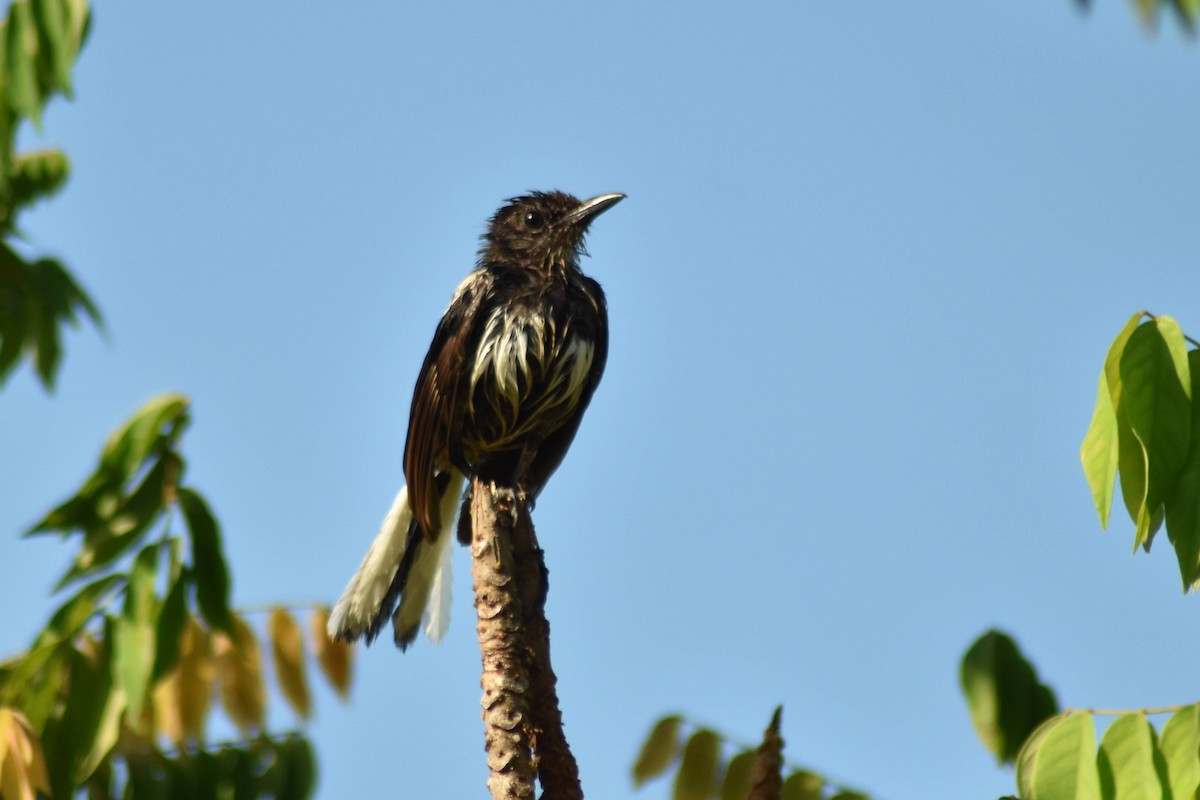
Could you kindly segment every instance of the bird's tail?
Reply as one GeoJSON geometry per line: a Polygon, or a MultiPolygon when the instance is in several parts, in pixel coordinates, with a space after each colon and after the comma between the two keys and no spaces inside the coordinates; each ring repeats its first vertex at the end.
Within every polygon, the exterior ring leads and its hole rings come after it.
{"type": "Polygon", "coordinates": [[[377,635],[388,617],[392,615],[396,643],[402,650],[412,643],[423,621],[427,636],[436,643],[442,638],[449,624],[452,576],[450,552],[458,501],[465,480],[462,474],[453,469],[438,476],[442,529],[433,542],[426,541],[414,521],[406,487],[399,491],[364,559],[337,602],[329,618],[327,633],[331,638],[352,641],[365,636],[369,644],[377,635]]]}

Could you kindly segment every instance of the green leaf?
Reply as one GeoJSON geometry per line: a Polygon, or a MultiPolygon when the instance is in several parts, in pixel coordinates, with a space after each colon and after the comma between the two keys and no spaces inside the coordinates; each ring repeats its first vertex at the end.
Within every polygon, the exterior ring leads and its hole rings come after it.
{"type": "Polygon", "coordinates": [[[102,641],[87,644],[88,652],[72,647],[67,658],[69,669],[61,715],[50,719],[43,734],[54,797],[71,797],[77,785],[91,775],[117,742],[124,703],[123,693],[113,682],[110,668],[111,658],[112,626],[108,624],[102,641]]]}
{"type": "Polygon", "coordinates": [[[1165,724],[1160,739],[1159,748],[1165,762],[1171,797],[1177,800],[1181,798],[1194,798],[1200,786],[1200,704],[1196,704],[1177,711],[1165,724]]]}
{"type": "Polygon", "coordinates": [[[40,113],[42,100],[36,78],[35,65],[37,35],[30,13],[28,2],[15,2],[9,6],[5,24],[5,41],[4,87],[7,91],[8,105],[16,114],[30,118],[36,125],[40,125],[40,113]]]}
{"type": "MultiPolygon", "coordinates": [[[[77,579],[107,567],[141,542],[156,520],[165,512],[167,499],[174,496],[179,460],[173,453],[167,453],[158,459],[139,484],[128,496],[106,494],[92,509],[83,511],[81,517],[93,520],[89,524],[84,545],[71,568],[59,581],[58,589],[77,579]]],[[[86,501],[82,496],[73,499],[86,501]]]]}
{"type": "Polygon", "coordinates": [[[1163,786],[1155,764],[1157,751],[1153,729],[1147,719],[1142,714],[1126,714],[1117,719],[1106,731],[1101,741],[1097,764],[1103,797],[1124,800],[1163,800],[1163,786]]]}
{"type": "Polygon", "coordinates": [[[46,628],[40,633],[31,649],[6,681],[4,693],[0,698],[0,705],[13,704],[17,696],[37,678],[41,676],[48,662],[57,655],[60,647],[75,639],[101,606],[101,602],[126,578],[122,575],[108,575],[85,586],[56,610],[46,628]]]}
{"type": "Polygon", "coordinates": [[[1166,315],[1155,317],[1155,324],[1161,336],[1167,347],[1178,387],[1182,389],[1190,401],[1192,397],[1190,369],[1186,337],[1175,319],[1166,315]]]}
{"type": "Polygon", "coordinates": [[[43,85],[46,92],[54,90],[60,91],[69,96],[71,92],[71,69],[74,58],[74,46],[71,41],[71,35],[64,0],[31,0],[30,4],[39,38],[39,53],[42,57],[39,71],[43,76],[43,85]]]}
{"type": "MultiPolygon", "coordinates": [[[[50,196],[59,191],[65,184],[69,174],[69,162],[65,153],[57,149],[47,149],[23,154],[13,159],[11,179],[11,202],[14,213],[23,207],[50,196]]],[[[46,3],[52,3],[56,0],[42,0],[46,3]]]]}
{"type": "Polygon", "coordinates": [[[789,775],[783,784],[779,800],[821,800],[823,796],[824,779],[819,775],[805,770],[800,770],[789,775]]]}
{"type": "Polygon", "coordinates": [[[1018,781],[1022,787],[1021,800],[1097,800],[1101,797],[1098,771],[1096,765],[1096,745],[1094,724],[1090,714],[1082,713],[1055,719],[1056,723],[1034,740],[1034,751],[1027,760],[1024,751],[1018,761],[1018,781]],[[1032,766],[1031,789],[1027,794],[1021,776],[1022,766],[1027,770],[1032,766]]]}
{"type": "Polygon", "coordinates": [[[129,774],[124,800],[184,800],[187,796],[184,792],[187,786],[176,786],[175,782],[178,770],[173,768],[173,762],[167,762],[166,768],[160,760],[140,759],[127,760],[129,774]]]}
{"type": "Polygon", "coordinates": [[[1147,312],[1139,311],[1130,317],[1109,348],[1104,365],[1104,377],[1110,393],[1116,418],[1119,451],[1118,462],[1122,495],[1129,514],[1136,524],[1144,496],[1145,486],[1145,463],[1141,446],[1134,434],[1129,421],[1128,409],[1125,402],[1125,388],[1121,378],[1120,363],[1129,340],[1147,312]]]}
{"type": "Polygon", "coordinates": [[[35,294],[30,296],[29,319],[27,326],[27,342],[32,345],[34,365],[44,385],[52,390],[61,352],[59,327],[64,323],[77,324],[76,307],[85,310],[97,326],[103,327],[98,311],[90,299],[59,262],[43,257],[27,266],[36,289],[35,294]]]}
{"type": "Polygon", "coordinates": [[[69,499],[55,508],[22,535],[28,537],[51,532],[56,532],[65,535],[69,532],[77,530],[90,530],[101,526],[101,521],[98,514],[96,498],[80,494],[69,499]]]}
{"type": "Polygon", "coordinates": [[[276,744],[275,785],[274,800],[303,800],[311,796],[315,784],[316,768],[311,746],[305,737],[292,736],[276,744]]]}
{"type": "Polygon", "coordinates": [[[1082,445],[1080,455],[1082,464],[1103,529],[1107,527],[1110,515],[1119,455],[1116,411],[1104,374],[1100,377],[1096,403],[1092,419],[1082,445]]]}
{"type": "MultiPolygon", "coordinates": [[[[0,380],[15,366],[23,351],[32,327],[31,307],[35,302],[33,285],[25,262],[9,247],[0,245],[0,380]]],[[[0,36],[0,51],[3,51],[3,36],[0,36]]],[[[0,120],[5,116],[0,108],[0,120]]],[[[0,172],[4,166],[0,164],[0,172]]]]}
{"type": "Polygon", "coordinates": [[[195,752],[194,756],[185,762],[184,758],[178,757],[174,760],[177,765],[184,766],[191,779],[191,796],[200,800],[206,798],[220,798],[219,773],[219,766],[218,758],[208,751],[202,749],[195,752]]]}
{"type": "Polygon", "coordinates": [[[115,679],[124,691],[131,718],[138,719],[149,696],[149,688],[156,657],[155,631],[156,625],[155,613],[157,606],[155,592],[157,568],[161,553],[160,543],[154,543],[140,551],[132,566],[126,591],[125,611],[115,622],[114,657],[115,679]]]}
{"type": "Polygon", "coordinates": [[[1190,433],[1191,409],[1190,397],[1191,383],[1185,355],[1181,363],[1178,351],[1182,336],[1173,320],[1160,316],[1153,325],[1142,325],[1133,332],[1121,358],[1120,371],[1125,391],[1123,406],[1127,408],[1129,423],[1141,447],[1145,463],[1145,484],[1135,520],[1137,527],[1134,548],[1148,544],[1154,532],[1156,519],[1161,521],[1163,500],[1173,487],[1186,459],[1190,433]]]}
{"type": "Polygon", "coordinates": [[[1188,354],[1190,372],[1192,383],[1191,419],[1191,439],[1187,458],[1172,491],[1167,495],[1165,516],[1168,537],[1175,550],[1185,593],[1200,580],[1200,349],[1188,354]]]}
{"type": "Polygon", "coordinates": [[[707,800],[717,789],[717,782],[719,762],[720,741],[716,734],[709,730],[701,729],[692,735],[684,748],[672,795],[673,800],[707,800]]]}
{"type": "Polygon", "coordinates": [[[71,648],[66,644],[61,644],[46,650],[52,656],[45,660],[29,682],[20,687],[22,695],[20,705],[33,730],[42,730],[55,711],[60,699],[62,686],[67,685],[66,677],[68,656],[71,648]]]}
{"type": "Polygon", "coordinates": [[[678,755],[680,745],[679,736],[682,720],[679,715],[669,715],[658,720],[655,724],[644,742],[640,753],[633,767],[633,779],[635,787],[640,787],[643,783],[660,775],[666,770],[678,755]]]}
{"type": "Polygon", "coordinates": [[[157,683],[174,668],[179,659],[181,638],[187,621],[187,590],[190,583],[190,572],[180,571],[163,601],[158,617],[155,639],[156,647],[151,683],[157,683]]]}
{"type": "Polygon", "coordinates": [[[1051,717],[1044,722],[1025,740],[1014,762],[1016,780],[1020,797],[1029,800],[1034,796],[1034,779],[1041,747],[1049,733],[1067,719],[1067,715],[1062,714],[1051,717]]]}
{"type": "Polygon", "coordinates": [[[77,323],[76,309],[82,310],[96,326],[103,330],[104,326],[102,317],[98,309],[90,297],[58,260],[47,258],[41,258],[31,264],[30,268],[42,294],[45,305],[52,310],[59,320],[68,322],[73,325],[77,323]]]}
{"type": "Polygon", "coordinates": [[[720,791],[720,800],[745,800],[751,787],[751,778],[757,754],[754,750],[747,750],[738,754],[731,759],[726,768],[720,791]]]}
{"type": "Polygon", "coordinates": [[[87,681],[76,688],[76,677],[73,668],[71,690],[67,698],[70,707],[78,687],[77,706],[88,708],[88,718],[78,721],[71,716],[64,715],[63,724],[75,732],[80,759],[76,769],[76,779],[81,782],[87,779],[115,747],[119,738],[121,721],[125,713],[126,699],[122,688],[115,684],[110,669],[111,656],[106,652],[114,634],[112,627],[106,627],[105,648],[101,650],[96,663],[87,674],[87,681]]]}
{"type": "Polygon", "coordinates": [[[123,484],[132,478],[149,455],[157,448],[169,447],[188,422],[189,399],[179,394],[167,394],[153,398],[140,409],[126,422],[109,436],[102,451],[98,473],[119,484],[123,484]]]}
{"type": "Polygon", "coordinates": [[[230,777],[233,800],[254,800],[262,795],[262,788],[259,776],[261,771],[258,744],[249,746],[255,749],[227,747],[222,749],[221,756],[226,765],[227,773],[230,777]]]}
{"type": "Polygon", "coordinates": [[[960,671],[960,682],[975,730],[985,747],[994,754],[1001,763],[1010,762],[1017,756],[1022,744],[1041,722],[1057,713],[1057,704],[1052,691],[1040,682],[1032,665],[1025,659],[1014,641],[1001,631],[991,630],[975,641],[963,656],[960,671]]]}
{"type": "Polygon", "coordinates": [[[193,567],[193,578],[195,583],[197,604],[202,614],[212,627],[227,632],[232,633],[232,624],[229,607],[229,580],[228,571],[223,553],[218,525],[207,504],[201,496],[189,488],[178,489],[178,501],[191,536],[193,567]]]}

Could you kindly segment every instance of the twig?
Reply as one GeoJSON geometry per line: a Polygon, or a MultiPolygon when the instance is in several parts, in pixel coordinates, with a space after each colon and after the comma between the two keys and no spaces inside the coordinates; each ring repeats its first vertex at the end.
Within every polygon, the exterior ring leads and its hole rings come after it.
{"type": "Polygon", "coordinates": [[[1122,716],[1131,714],[1152,715],[1158,715],[1177,712],[1192,707],[1194,703],[1135,709],[1105,709],[1083,708],[1067,708],[1060,712],[1060,716],[1066,716],[1084,713],[1096,716],[1122,716]]]}

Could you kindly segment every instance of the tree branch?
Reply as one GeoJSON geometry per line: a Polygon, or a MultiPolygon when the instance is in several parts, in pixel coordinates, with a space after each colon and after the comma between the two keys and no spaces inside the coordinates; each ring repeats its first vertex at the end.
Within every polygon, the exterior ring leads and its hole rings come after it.
{"type": "Polygon", "coordinates": [[[490,773],[488,785],[494,800],[532,797],[535,768],[543,789],[542,800],[583,800],[577,766],[564,736],[549,651],[549,625],[544,614],[547,574],[526,504],[518,501],[511,490],[495,487],[473,479],[471,494],[471,546],[478,634],[483,668],[481,683],[486,748],[490,773]]]}
{"type": "Polygon", "coordinates": [[[517,559],[518,581],[525,610],[524,635],[530,684],[530,734],[544,800],[584,800],[577,765],[565,737],[556,686],[557,680],[551,665],[549,623],[544,612],[544,604],[548,591],[548,571],[545,566],[543,551],[539,548],[530,515],[522,505],[514,530],[513,544],[517,559]]]}
{"type": "Polygon", "coordinates": [[[472,572],[482,664],[481,684],[485,742],[489,771],[488,786],[494,800],[522,800],[533,796],[534,774],[531,743],[528,730],[528,695],[529,681],[521,632],[522,606],[514,573],[516,563],[513,556],[512,539],[514,497],[473,479],[471,512],[472,530],[472,572]]]}

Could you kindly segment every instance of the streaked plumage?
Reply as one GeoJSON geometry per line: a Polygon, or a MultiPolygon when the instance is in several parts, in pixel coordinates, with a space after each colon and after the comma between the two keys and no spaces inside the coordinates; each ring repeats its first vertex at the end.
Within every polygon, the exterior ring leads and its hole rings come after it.
{"type": "Polygon", "coordinates": [[[460,283],[437,328],[414,390],[404,460],[406,480],[369,552],[330,616],[329,635],[339,639],[374,638],[398,602],[393,619],[395,640],[402,649],[412,642],[423,617],[429,637],[438,640],[448,620],[450,531],[466,475],[515,488],[532,502],[565,456],[605,366],[608,338],[605,299],[599,284],[577,269],[585,233],[593,218],[623,198],[620,194],[602,195],[584,202],[559,191],[514,198],[490,220],[476,269],[460,283]]]}

